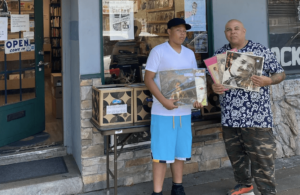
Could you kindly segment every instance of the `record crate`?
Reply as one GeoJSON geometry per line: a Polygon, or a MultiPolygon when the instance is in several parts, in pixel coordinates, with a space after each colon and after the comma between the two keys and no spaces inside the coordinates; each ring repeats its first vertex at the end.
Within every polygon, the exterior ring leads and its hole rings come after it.
{"type": "Polygon", "coordinates": [[[92,87],[92,120],[100,126],[118,125],[123,124],[133,123],[133,89],[131,88],[118,86],[114,86],[92,87]]]}
{"type": "Polygon", "coordinates": [[[128,86],[133,88],[133,94],[134,99],[133,103],[134,111],[134,119],[133,117],[134,123],[141,122],[147,122],[151,120],[151,111],[153,100],[151,92],[148,89],[145,85],[130,85],[128,86]]]}

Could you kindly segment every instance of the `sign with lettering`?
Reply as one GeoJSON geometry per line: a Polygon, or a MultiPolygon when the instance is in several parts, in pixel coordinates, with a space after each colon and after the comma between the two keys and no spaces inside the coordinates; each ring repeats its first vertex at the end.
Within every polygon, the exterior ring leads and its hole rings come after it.
{"type": "Polygon", "coordinates": [[[5,41],[5,54],[17,53],[19,52],[34,51],[34,46],[33,49],[30,43],[30,42],[31,41],[26,38],[22,38],[20,39],[14,39],[5,41]]]}
{"type": "Polygon", "coordinates": [[[106,114],[118,114],[127,113],[127,104],[122,104],[118,105],[114,105],[108,106],[106,108],[106,114]]]}
{"type": "Polygon", "coordinates": [[[16,14],[11,14],[11,32],[28,31],[29,31],[30,24],[29,19],[29,14],[24,14],[20,15],[16,14]]]}
{"type": "Polygon", "coordinates": [[[288,74],[290,73],[292,74],[299,73],[300,71],[299,66],[300,68],[300,34],[298,33],[284,33],[282,34],[271,34],[269,35],[270,39],[270,47],[271,51],[276,55],[277,60],[288,74]]]}

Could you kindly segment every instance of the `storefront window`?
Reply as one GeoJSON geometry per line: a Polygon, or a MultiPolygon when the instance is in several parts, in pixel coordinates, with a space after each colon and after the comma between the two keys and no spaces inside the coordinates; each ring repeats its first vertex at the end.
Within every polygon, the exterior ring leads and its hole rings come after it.
{"type": "Polygon", "coordinates": [[[291,74],[300,73],[300,19],[300,0],[268,0],[269,26],[270,48],[275,54],[278,60],[282,65],[286,72],[286,73],[291,74]]]}
{"type": "Polygon", "coordinates": [[[193,50],[195,54],[198,63],[198,67],[204,67],[203,59],[208,58],[208,48],[211,46],[208,40],[207,21],[206,0],[139,0],[127,1],[103,0],[102,10],[103,26],[103,44],[105,79],[105,84],[136,83],[143,82],[143,70],[145,67],[148,56],[152,48],[164,42],[168,41],[167,26],[167,22],[174,17],[178,17],[185,18],[188,23],[192,24],[193,28],[187,33],[187,37],[183,45],[193,50]]]}

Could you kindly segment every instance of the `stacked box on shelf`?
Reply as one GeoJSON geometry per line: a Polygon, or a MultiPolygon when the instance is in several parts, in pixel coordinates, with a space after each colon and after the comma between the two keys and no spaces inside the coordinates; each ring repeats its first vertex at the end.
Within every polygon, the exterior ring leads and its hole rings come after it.
{"type": "Polygon", "coordinates": [[[55,118],[62,118],[62,77],[61,73],[52,73],[51,76],[51,82],[52,100],[52,113],[55,118]]]}
{"type": "Polygon", "coordinates": [[[92,92],[92,120],[100,126],[117,125],[124,124],[133,123],[133,90],[132,88],[116,86],[104,86],[102,87],[93,87],[92,92]]]}

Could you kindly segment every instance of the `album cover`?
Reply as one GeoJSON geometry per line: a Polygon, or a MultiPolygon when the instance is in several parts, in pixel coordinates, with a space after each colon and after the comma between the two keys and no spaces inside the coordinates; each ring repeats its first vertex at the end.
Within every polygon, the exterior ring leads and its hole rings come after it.
{"type": "Polygon", "coordinates": [[[197,101],[203,105],[203,106],[207,106],[207,97],[206,80],[206,72],[205,68],[194,69],[195,82],[197,95],[197,101]]]}
{"type": "MultiPolygon", "coordinates": [[[[219,54],[217,55],[212,57],[205,60],[204,61],[205,64],[207,68],[210,73],[212,80],[213,78],[214,83],[219,84],[221,84],[223,76],[222,78],[220,74],[219,73],[220,68],[219,66],[217,57],[219,54]]],[[[233,48],[235,49],[229,50],[232,51],[237,51],[237,49],[233,48]]]]}
{"type": "Polygon", "coordinates": [[[264,62],[264,58],[260,56],[256,56],[248,54],[229,51],[227,51],[226,56],[225,68],[223,76],[222,83],[225,87],[226,86],[237,88],[240,88],[252,91],[259,91],[260,87],[256,87],[251,80],[252,75],[262,76],[262,70],[264,62]]]}
{"type": "Polygon", "coordinates": [[[179,100],[174,104],[178,106],[192,105],[197,99],[197,92],[195,87],[195,83],[194,70],[192,69],[184,69],[180,70],[176,70],[160,71],[159,73],[161,92],[167,99],[172,99],[179,100]]]}
{"type": "Polygon", "coordinates": [[[164,6],[164,0],[160,0],[159,7],[159,8],[163,8],[164,6]]]}
{"type": "Polygon", "coordinates": [[[212,78],[214,82],[214,83],[219,84],[221,84],[221,81],[219,75],[219,70],[217,61],[217,57],[215,56],[212,57],[205,60],[204,61],[204,62],[207,67],[208,71],[209,71],[212,78]]]}
{"type": "Polygon", "coordinates": [[[163,7],[169,7],[169,0],[164,0],[164,4],[163,7]]]}
{"type": "Polygon", "coordinates": [[[169,21],[169,17],[168,12],[164,12],[163,15],[164,13],[164,19],[162,20],[166,21],[169,21]]]}
{"type": "Polygon", "coordinates": [[[174,11],[171,11],[167,14],[169,15],[168,20],[170,20],[174,18],[174,11]]]}
{"type": "MultiPolygon", "coordinates": [[[[217,62],[218,64],[219,76],[221,82],[223,79],[223,74],[225,70],[226,54],[227,53],[225,53],[216,55],[217,57],[217,62]]],[[[253,54],[253,52],[246,52],[246,54],[254,55],[253,54]]],[[[237,51],[235,48],[234,50],[230,50],[233,51],[237,51]]]]}
{"type": "Polygon", "coordinates": [[[175,0],[169,0],[169,5],[168,5],[171,9],[173,7],[174,1],[175,0]]]}

